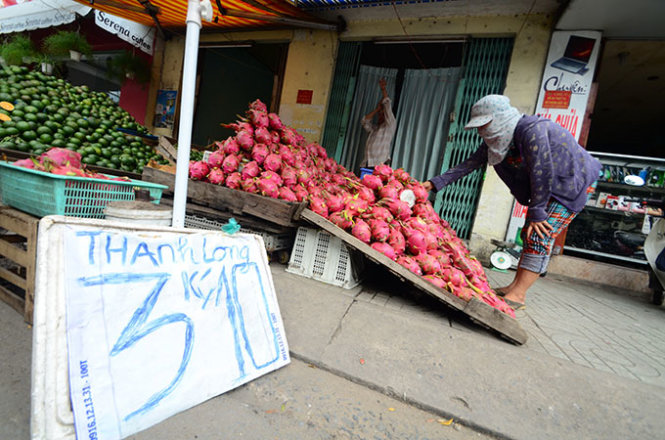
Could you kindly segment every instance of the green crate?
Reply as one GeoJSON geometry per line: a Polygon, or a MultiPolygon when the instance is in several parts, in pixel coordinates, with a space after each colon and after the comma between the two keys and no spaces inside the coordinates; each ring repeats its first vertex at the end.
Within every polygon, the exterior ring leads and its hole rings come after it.
{"type": "Polygon", "coordinates": [[[135,199],[134,189],[148,189],[151,197],[157,205],[161,199],[162,191],[168,187],[164,185],[134,180],[122,181],[58,175],[13,165],[4,161],[0,161],[0,190],[4,204],[39,217],[50,215],[59,215],[90,218],[104,218],[104,210],[108,203],[116,201],[131,201],[135,199]]]}

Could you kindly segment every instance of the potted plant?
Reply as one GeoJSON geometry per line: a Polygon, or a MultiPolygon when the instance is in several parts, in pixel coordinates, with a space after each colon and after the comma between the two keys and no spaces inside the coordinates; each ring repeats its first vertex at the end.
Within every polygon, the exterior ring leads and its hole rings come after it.
{"type": "Polygon", "coordinates": [[[107,73],[112,77],[122,82],[126,78],[133,79],[142,84],[149,82],[150,78],[150,66],[147,60],[146,60],[140,56],[125,50],[116,56],[109,59],[107,69],[107,73]]]}
{"type": "Polygon", "coordinates": [[[32,42],[28,37],[21,35],[15,35],[0,46],[0,56],[6,64],[13,65],[19,65],[29,63],[37,56],[37,52],[32,42]]]}
{"type": "Polygon", "coordinates": [[[65,56],[69,55],[74,61],[80,61],[82,55],[90,55],[92,52],[92,48],[85,38],[77,32],[69,31],[60,31],[45,38],[43,45],[44,52],[54,56],[65,56]]]}
{"type": "Polygon", "coordinates": [[[54,69],[54,65],[53,60],[49,56],[44,54],[40,54],[37,58],[37,63],[40,65],[42,73],[47,74],[45,75],[50,75],[52,74],[54,69]]]}

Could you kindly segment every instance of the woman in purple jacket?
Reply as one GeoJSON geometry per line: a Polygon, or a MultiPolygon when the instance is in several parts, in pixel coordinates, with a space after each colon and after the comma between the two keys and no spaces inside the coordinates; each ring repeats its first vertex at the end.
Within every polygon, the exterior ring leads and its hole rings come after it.
{"type": "Polygon", "coordinates": [[[427,189],[437,191],[486,164],[492,165],[519,203],[528,207],[525,226],[522,233],[524,246],[514,279],[509,285],[495,290],[516,310],[524,308],[527,291],[547,268],[554,239],[584,207],[587,199],[587,188],[597,180],[602,164],[579,145],[571,133],[551,120],[537,116],[522,115],[516,108],[511,106],[508,97],[500,95],[489,95],[482,98],[473,105],[466,129],[476,128],[483,142],[478,150],[462,163],[441,175],[432,178],[424,184],[427,189]]]}

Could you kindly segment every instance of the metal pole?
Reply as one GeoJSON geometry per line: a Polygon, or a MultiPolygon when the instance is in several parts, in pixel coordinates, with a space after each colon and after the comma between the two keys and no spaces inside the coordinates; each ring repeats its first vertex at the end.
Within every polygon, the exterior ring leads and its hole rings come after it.
{"type": "Polygon", "coordinates": [[[200,31],[202,26],[201,17],[210,21],[212,17],[212,9],[209,1],[189,0],[188,5],[186,35],[183,70],[178,138],[178,145],[176,174],[174,194],[172,227],[184,227],[184,223],[186,208],[189,163],[193,122],[195,85],[196,77],[200,31]]]}

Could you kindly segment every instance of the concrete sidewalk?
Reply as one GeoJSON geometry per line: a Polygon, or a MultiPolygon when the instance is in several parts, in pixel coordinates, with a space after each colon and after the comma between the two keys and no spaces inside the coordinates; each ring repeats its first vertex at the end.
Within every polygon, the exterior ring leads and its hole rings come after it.
{"type": "MultiPolygon", "coordinates": [[[[538,281],[528,299],[527,310],[517,317],[530,336],[525,346],[516,346],[470,322],[466,316],[415,290],[380,267],[369,266],[363,284],[348,290],[288,273],[285,265],[270,264],[294,364],[289,366],[290,376],[278,371],[279,377],[295,381],[302,365],[311,364],[369,389],[380,392],[415,407],[485,433],[504,438],[525,439],[662,439],[665,421],[661,414],[665,404],[665,337],[665,308],[652,306],[647,295],[548,276],[538,281]]],[[[16,433],[15,439],[28,438],[30,382],[30,330],[13,310],[2,303],[0,322],[3,328],[0,414],[5,414],[2,433],[16,433]]],[[[201,404],[201,409],[178,415],[178,426],[200,426],[200,417],[214,417],[215,408],[230,407],[224,396],[201,404]]],[[[493,287],[507,284],[513,274],[487,271],[493,287]]],[[[173,425],[159,425],[151,433],[173,431],[173,425]]],[[[191,438],[173,434],[167,438],[191,438]]],[[[273,422],[267,420],[266,433],[273,422]]],[[[270,378],[258,384],[270,384],[270,378]]]]}
{"type": "MultiPolygon", "coordinates": [[[[475,325],[463,316],[420,294],[379,268],[370,271],[363,285],[347,291],[287,273],[282,266],[272,264],[273,274],[292,354],[355,381],[485,432],[516,439],[629,439],[660,438],[665,430],[665,421],[661,414],[665,404],[663,373],[665,369],[665,309],[651,305],[645,296],[576,281],[548,278],[539,279],[529,298],[527,310],[517,316],[529,335],[529,342],[523,346],[515,346],[475,325]]],[[[513,274],[487,271],[493,286],[506,285],[513,274]]]]}

